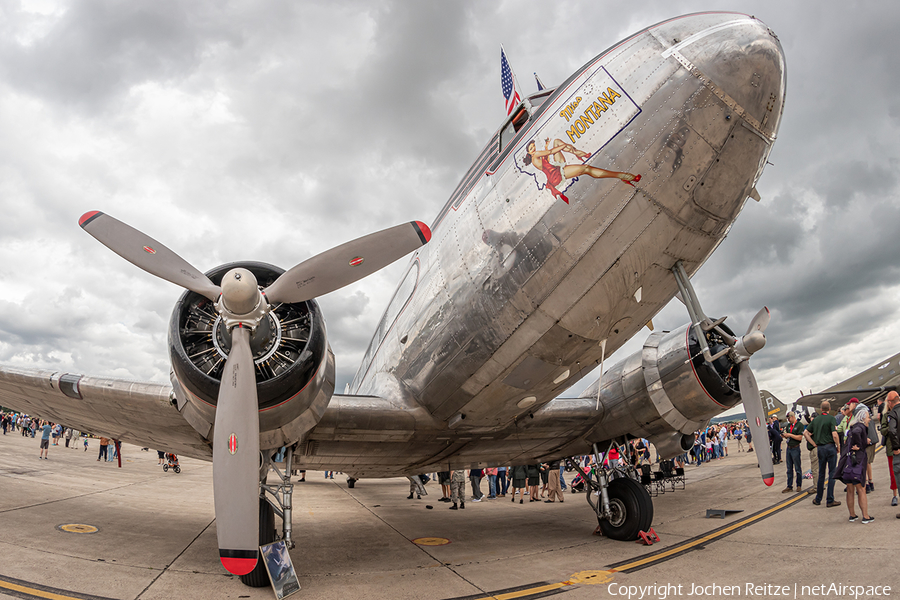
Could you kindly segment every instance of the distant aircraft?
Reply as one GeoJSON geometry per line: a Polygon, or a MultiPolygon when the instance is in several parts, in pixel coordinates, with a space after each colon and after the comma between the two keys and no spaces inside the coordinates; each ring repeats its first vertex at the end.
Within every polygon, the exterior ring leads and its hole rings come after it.
{"type": "MultiPolygon", "coordinates": [[[[486,145],[430,227],[415,221],[339,246],[288,270],[250,261],[224,265],[203,273],[155,240],[101,212],[86,213],[79,222],[87,232],[143,270],[187,288],[174,307],[169,328],[171,386],[48,371],[0,368],[0,404],[135,444],[213,460],[216,523],[221,563],[249,585],[269,585],[257,548],[275,539],[273,510],[282,516],[282,536],[291,547],[291,469],[339,470],[355,478],[393,476],[488,465],[526,464],[605,450],[635,437],[648,438],[665,458],[682,453],[712,417],[759,392],[748,361],[763,345],[770,312],[763,307],[741,337],[703,312],[689,279],[724,239],[762,174],[781,121],[785,91],[785,62],[779,38],[760,20],[736,13],[704,13],[667,20],[627,38],[585,64],[560,85],[524,98],[486,145]],[[356,280],[409,252],[414,252],[346,395],[334,394],[335,368],[322,313],[314,298],[356,280]],[[680,291],[692,322],[674,331],[652,331],[641,351],[609,369],[577,398],[557,398],[640,330],[680,291]],[[277,449],[287,447],[280,487],[262,486],[277,449]]],[[[587,494],[603,532],[612,539],[632,540],[652,524],[653,504],[642,484],[601,469],[587,482],[598,494],[587,494]]],[[[750,402],[753,435],[764,435],[761,404],[750,402]]],[[[767,450],[759,455],[763,479],[771,485],[773,473],[767,450]]],[[[229,242],[249,233],[238,222],[226,225],[229,242]]]]}
{"type": "Polygon", "coordinates": [[[795,402],[799,405],[817,409],[823,400],[828,400],[833,412],[837,412],[850,398],[857,397],[860,402],[870,407],[876,404],[879,399],[885,397],[889,391],[897,390],[900,385],[900,352],[843,381],[816,394],[803,395],[795,402]]]}

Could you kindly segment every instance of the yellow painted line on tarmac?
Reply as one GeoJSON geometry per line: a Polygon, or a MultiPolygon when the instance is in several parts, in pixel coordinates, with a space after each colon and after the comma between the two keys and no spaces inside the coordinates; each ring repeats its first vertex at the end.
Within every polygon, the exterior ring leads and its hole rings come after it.
{"type": "Polygon", "coordinates": [[[38,598],[50,600],[112,600],[108,598],[89,594],[56,589],[6,576],[0,575],[0,595],[5,590],[13,593],[18,597],[38,598]]]}
{"type": "Polygon", "coordinates": [[[807,491],[753,515],[744,518],[728,526],[721,528],[701,537],[679,544],[668,550],[615,567],[611,567],[606,570],[592,571],[584,571],[572,575],[567,581],[551,584],[539,585],[505,593],[493,594],[488,593],[477,597],[487,600],[512,600],[518,598],[536,596],[568,586],[599,584],[606,583],[612,580],[615,573],[624,573],[662,561],[722,537],[808,498],[811,491],[807,491]]]}
{"type": "Polygon", "coordinates": [[[571,584],[568,582],[562,582],[558,583],[545,585],[512,592],[488,596],[484,597],[494,600],[512,600],[518,598],[549,592],[571,584]]]}
{"type": "Polygon", "coordinates": [[[731,525],[704,536],[676,546],[669,550],[610,569],[613,572],[623,572],[650,564],[665,559],[716,539],[754,522],[762,519],[780,510],[807,498],[809,491],[783,502],[761,512],[738,521],[731,525]]]}
{"type": "Polygon", "coordinates": [[[36,589],[0,580],[0,589],[6,589],[35,597],[53,600],[80,600],[74,597],[36,589]]]}

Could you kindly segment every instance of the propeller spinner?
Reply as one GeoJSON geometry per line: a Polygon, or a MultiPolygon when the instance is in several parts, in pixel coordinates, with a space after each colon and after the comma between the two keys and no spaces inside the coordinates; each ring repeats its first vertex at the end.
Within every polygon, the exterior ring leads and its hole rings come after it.
{"type": "Polygon", "coordinates": [[[255,276],[248,270],[239,268],[227,271],[219,287],[203,273],[158,241],[102,212],[92,210],[78,220],[81,227],[103,244],[142,270],[211,299],[233,338],[220,383],[213,434],[213,466],[214,494],[220,561],[229,572],[239,575],[250,573],[257,565],[259,536],[258,510],[259,494],[259,429],[257,383],[249,336],[270,310],[270,303],[298,303],[335,291],[381,269],[428,242],[432,235],[423,222],[410,222],[358,238],[308,259],[285,272],[265,290],[260,290],[255,276]]]}

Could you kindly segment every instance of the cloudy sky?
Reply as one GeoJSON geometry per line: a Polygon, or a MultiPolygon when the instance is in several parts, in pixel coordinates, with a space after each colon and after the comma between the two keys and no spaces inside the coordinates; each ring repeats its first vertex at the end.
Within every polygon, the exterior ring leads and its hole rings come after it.
{"type": "MultiPolygon", "coordinates": [[[[143,380],[168,381],[166,327],[179,288],[145,274],[101,246],[77,227],[78,216],[89,210],[105,211],[157,238],[202,270],[237,259],[261,260],[287,268],[334,245],[378,229],[414,219],[430,222],[504,115],[499,78],[499,47],[502,42],[525,93],[534,92],[533,71],[552,86],[621,38],[664,19],[710,7],[695,0],[643,3],[539,2],[400,2],[360,1],[293,2],[129,0],[30,1],[0,3],[0,363],[143,380]]],[[[763,202],[748,204],[724,244],[693,279],[707,314],[729,316],[730,327],[741,332],[763,304],[773,310],[766,348],[752,359],[760,386],[789,401],[802,390],[821,390],[900,350],[900,191],[900,80],[897,76],[899,2],[867,2],[848,7],[834,2],[715,2],[717,9],[753,13],[775,31],[784,46],[788,67],[787,102],[779,137],[758,187],[763,202]]],[[[338,365],[338,390],[351,379],[403,267],[398,265],[321,299],[338,365]]],[[[687,322],[687,313],[676,300],[658,315],[654,324],[667,330],[687,322]]],[[[611,359],[623,358],[641,346],[646,330],[611,359]]]]}

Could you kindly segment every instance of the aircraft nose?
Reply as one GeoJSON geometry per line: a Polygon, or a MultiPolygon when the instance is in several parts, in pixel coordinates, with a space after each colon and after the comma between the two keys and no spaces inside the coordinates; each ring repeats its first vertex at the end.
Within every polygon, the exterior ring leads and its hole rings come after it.
{"type": "Polygon", "coordinates": [[[759,20],[747,15],[732,13],[714,13],[689,16],[662,24],[652,33],[668,48],[662,55],[674,57],[693,73],[740,117],[751,127],[770,140],[774,140],[781,118],[786,85],[786,65],[782,46],[775,33],[759,20]]]}

